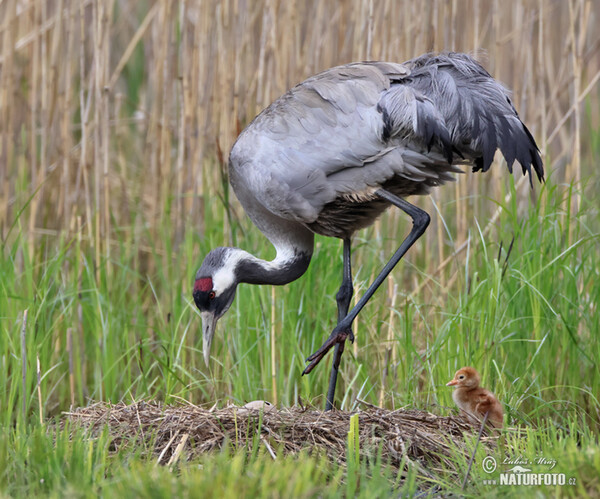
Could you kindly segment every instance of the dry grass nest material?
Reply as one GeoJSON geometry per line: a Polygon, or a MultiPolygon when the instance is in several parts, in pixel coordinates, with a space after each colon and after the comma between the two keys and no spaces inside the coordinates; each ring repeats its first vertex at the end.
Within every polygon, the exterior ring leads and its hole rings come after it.
{"type": "MultiPolygon", "coordinates": [[[[232,448],[251,448],[258,441],[274,459],[280,454],[293,454],[303,450],[326,454],[331,460],[345,462],[351,413],[336,410],[324,412],[311,408],[296,407],[277,409],[269,404],[262,409],[251,409],[253,403],[243,407],[232,406],[209,410],[189,405],[165,405],[155,402],[138,402],[128,405],[121,403],[114,405],[101,402],[66,413],[64,417],[77,426],[84,426],[94,437],[106,428],[110,434],[112,451],[119,452],[130,446],[147,450],[160,464],[171,464],[180,459],[191,460],[203,453],[220,450],[228,446],[232,448]]],[[[435,467],[445,460],[447,466],[454,467],[457,450],[468,460],[472,446],[472,438],[465,439],[465,433],[476,438],[480,426],[455,416],[443,417],[421,410],[391,410],[369,407],[358,412],[360,447],[361,454],[378,452],[381,447],[382,457],[398,468],[403,457],[414,464],[435,467]]],[[[484,434],[482,445],[494,446],[496,438],[484,434]]]]}

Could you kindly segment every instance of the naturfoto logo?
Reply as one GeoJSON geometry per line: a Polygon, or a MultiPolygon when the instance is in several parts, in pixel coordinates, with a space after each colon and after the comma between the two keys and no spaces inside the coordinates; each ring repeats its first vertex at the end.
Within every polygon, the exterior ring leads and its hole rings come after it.
{"type": "MultiPolygon", "coordinates": [[[[564,484],[576,485],[576,478],[567,478],[564,473],[549,473],[557,464],[557,459],[541,456],[531,459],[521,456],[516,457],[507,457],[502,461],[501,465],[506,467],[505,471],[500,471],[498,478],[484,479],[484,485],[519,486],[539,486],[566,485],[564,484]],[[544,468],[542,469],[533,470],[535,466],[544,468]]],[[[481,464],[483,471],[488,474],[493,474],[498,468],[498,462],[493,456],[486,456],[483,460],[481,464]]]]}

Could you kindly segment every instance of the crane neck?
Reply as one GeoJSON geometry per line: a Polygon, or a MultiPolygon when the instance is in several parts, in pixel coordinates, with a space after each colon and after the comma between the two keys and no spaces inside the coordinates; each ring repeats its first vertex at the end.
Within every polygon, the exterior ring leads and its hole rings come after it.
{"type": "Polygon", "coordinates": [[[235,269],[236,281],[241,283],[258,284],[283,285],[293,281],[302,276],[308,268],[312,254],[312,247],[309,252],[307,249],[302,249],[280,250],[274,260],[270,261],[260,259],[243,250],[236,250],[238,259],[235,269]]]}

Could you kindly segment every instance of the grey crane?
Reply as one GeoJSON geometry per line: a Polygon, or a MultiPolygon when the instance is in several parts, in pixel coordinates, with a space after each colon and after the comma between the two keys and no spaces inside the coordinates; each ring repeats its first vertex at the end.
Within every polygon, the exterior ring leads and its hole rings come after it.
{"type": "Polygon", "coordinates": [[[532,136],[519,118],[504,87],[492,78],[482,66],[469,55],[457,53],[423,55],[402,64],[389,62],[359,62],[332,68],[312,77],[294,87],[260,113],[241,133],[231,151],[229,161],[230,182],[239,201],[252,221],[276,248],[276,258],[271,261],[262,260],[239,248],[218,247],[208,253],[196,275],[193,297],[202,318],[204,359],[208,366],[211,345],[217,321],[231,307],[238,283],[282,285],[299,278],[307,270],[313,251],[314,233],[343,239],[343,279],[336,297],[338,316],[336,327],[320,348],[309,357],[303,374],[310,373],[331,348],[335,347],[326,404],[327,411],[333,407],[338,369],[346,340],[354,341],[351,323],[406,252],[425,231],[430,221],[428,213],[404,200],[406,196],[426,194],[434,187],[454,179],[452,173],[462,172],[460,165],[471,165],[474,171],[487,172],[499,147],[511,172],[515,160],[521,164],[523,174],[528,174],[532,185],[532,166],[541,182],[544,174],[540,153],[532,136]],[[412,217],[414,227],[352,310],[351,237],[354,232],[369,225],[391,204],[412,217]]]}

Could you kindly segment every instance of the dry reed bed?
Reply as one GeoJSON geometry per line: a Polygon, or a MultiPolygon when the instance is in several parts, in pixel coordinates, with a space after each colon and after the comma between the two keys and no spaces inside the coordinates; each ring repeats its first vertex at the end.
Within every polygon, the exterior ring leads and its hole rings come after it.
{"type": "MultiPolygon", "coordinates": [[[[0,228],[4,239],[15,215],[38,188],[25,213],[28,236],[80,231],[98,256],[111,254],[115,230],[129,223],[131,211],[141,201],[148,221],[156,218],[174,195],[171,214],[175,240],[190,224],[203,228],[203,194],[222,190],[221,176],[228,151],[241,127],[274,98],[311,74],[337,64],[364,59],[406,60],[429,50],[484,51],[487,69],[514,90],[516,107],[537,138],[543,153],[552,153],[559,181],[579,179],[581,158],[588,137],[582,111],[582,100],[591,97],[592,109],[598,109],[597,81],[600,75],[599,38],[600,3],[587,0],[554,1],[524,0],[503,3],[498,0],[472,1],[351,0],[340,2],[267,0],[252,2],[238,0],[197,2],[161,0],[145,2],[122,0],[14,0],[0,3],[0,228]],[[221,159],[221,167],[215,166],[215,156],[221,159]]],[[[436,202],[456,200],[457,247],[466,239],[473,208],[468,195],[476,191],[498,199],[505,172],[496,167],[485,182],[472,175],[435,196],[436,202]]],[[[440,261],[445,258],[443,232],[432,230],[426,236],[439,247],[440,261]]],[[[137,226],[130,229],[141,252],[146,248],[137,226]]],[[[592,112],[591,120],[598,126],[598,112],[592,112]]],[[[232,236],[225,230],[224,243],[232,236]]]]}
{"type": "MultiPolygon", "coordinates": [[[[600,3],[587,0],[552,1],[536,0],[481,0],[415,2],[410,0],[349,0],[341,2],[257,0],[157,1],[110,0],[13,0],[0,3],[0,239],[11,241],[18,233],[10,230],[16,220],[31,249],[47,236],[75,237],[95,255],[98,281],[111,278],[111,260],[118,259],[119,241],[124,239],[137,250],[136,265],[142,276],[177,263],[177,247],[188,230],[203,232],[206,218],[223,199],[232,204],[231,216],[244,221],[243,211],[226,189],[227,154],[240,129],[273,99],[314,72],[352,60],[379,59],[403,61],[429,50],[480,51],[491,74],[513,90],[515,105],[537,139],[544,156],[553,161],[545,167],[556,183],[582,179],[581,161],[591,163],[590,130],[599,128],[600,33],[594,28],[600,21],[600,3]],[[168,220],[173,232],[165,239],[156,222],[168,220]],[[590,104],[587,115],[583,108],[586,98],[590,104]]],[[[474,214],[487,236],[501,213],[485,197],[500,201],[507,185],[506,172],[497,164],[484,178],[472,174],[418,202],[430,213],[442,212],[447,221],[436,215],[422,245],[425,274],[449,289],[461,273],[456,254],[479,242],[470,232],[474,214]],[[450,242],[445,225],[453,228],[450,242]]],[[[386,237],[396,241],[405,228],[404,217],[392,209],[386,237]]],[[[235,239],[226,219],[220,244],[231,245],[235,239]]],[[[444,295],[437,287],[426,298],[441,305],[444,295]]],[[[527,207],[527,182],[520,182],[521,203],[527,207]]],[[[393,304],[395,277],[389,281],[388,302],[393,304]]],[[[404,282],[418,291],[428,283],[404,282]]],[[[579,204],[577,191],[570,207],[574,213],[579,204]]]]}
{"type": "MultiPolygon", "coordinates": [[[[275,460],[278,453],[295,454],[303,450],[326,455],[332,460],[345,462],[351,413],[337,410],[324,412],[309,408],[294,407],[277,410],[272,407],[263,413],[259,410],[233,406],[216,410],[208,410],[193,406],[169,406],[154,402],[138,402],[130,405],[98,403],[66,413],[65,418],[76,425],[87,428],[93,437],[107,428],[111,439],[111,447],[117,452],[129,449],[148,449],[148,456],[163,464],[172,464],[180,458],[192,459],[203,453],[220,450],[227,446],[250,449],[256,436],[260,437],[260,444],[275,460]]],[[[463,434],[476,435],[479,429],[456,417],[441,417],[422,410],[389,410],[374,408],[358,412],[361,453],[375,455],[380,447],[383,458],[398,468],[403,457],[414,465],[423,466],[422,473],[446,460],[444,467],[452,469],[455,465],[447,458],[461,451],[467,461],[470,454],[463,434]]],[[[483,437],[482,442],[489,446],[495,445],[495,437],[483,437]]]]}

